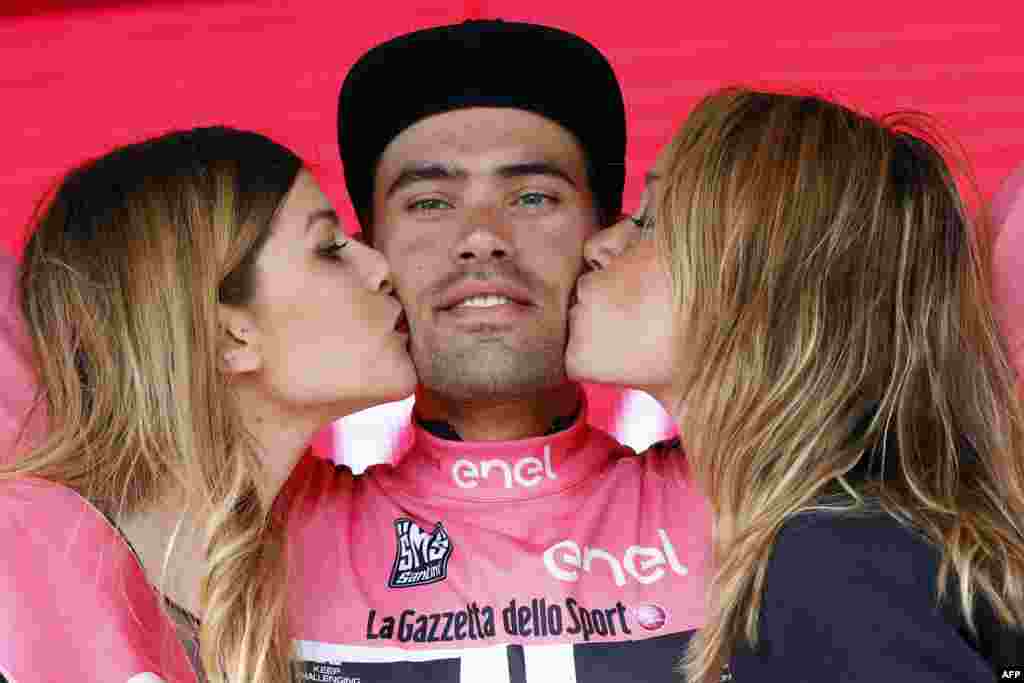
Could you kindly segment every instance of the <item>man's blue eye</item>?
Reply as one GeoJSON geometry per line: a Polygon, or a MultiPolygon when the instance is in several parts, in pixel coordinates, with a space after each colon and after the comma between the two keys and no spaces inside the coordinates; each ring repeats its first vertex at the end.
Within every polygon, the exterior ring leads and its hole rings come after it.
{"type": "Polygon", "coordinates": [[[543,206],[544,204],[556,201],[555,197],[538,192],[529,192],[519,196],[517,200],[522,205],[535,207],[538,206],[543,206]]]}

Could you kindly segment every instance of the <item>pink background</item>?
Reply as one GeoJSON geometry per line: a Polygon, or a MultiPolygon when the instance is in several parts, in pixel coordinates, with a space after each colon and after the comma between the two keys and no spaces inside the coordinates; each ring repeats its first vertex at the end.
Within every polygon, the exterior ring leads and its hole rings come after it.
{"type": "MultiPolygon", "coordinates": [[[[479,17],[540,21],[585,35],[608,55],[623,84],[629,120],[627,209],[638,199],[644,170],[699,96],[716,87],[736,83],[771,86],[800,86],[828,94],[871,113],[911,107],[936,115],[963,143],[987,197],[1024,157],[1024,51],[1018,2],[922,3],[863,1],[856,3],[712,3],[501,0],[454,2],[340,2],[321,0],[6,0],[0,8],[0,79],[3,162],[0,166],[0,248],[16,254],[35,203],[65,168],[114,146],[173,129],[218,123],[259,130],[292,147],[315,168],[326,192],[353,227],[336,149],[335,112],[337,90],[348,67],[366,49],[387,38],[423,26],[479,17]]],[[[326,455],[357,465],[388,457],[409,402],[350,417],[322,435],[317,446],[326,455]]],[[[644,396],[590,387],[591,420],[639,448],[669,431],[663,414],[644,396]]]]}

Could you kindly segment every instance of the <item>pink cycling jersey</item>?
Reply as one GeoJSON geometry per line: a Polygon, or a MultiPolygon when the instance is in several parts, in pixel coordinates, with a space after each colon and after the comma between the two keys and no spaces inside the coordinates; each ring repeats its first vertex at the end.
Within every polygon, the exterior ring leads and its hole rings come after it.
{"type": "Polygon", "coordinates": [[[53,683],[69,681],[115,683],[195,683],[196,678],[175,628],[160,607],[159,599],[128,545],[104,516],[70,488],[35,478],[24,478],[0,483],[0,597],[0,677],[12,683],[53,683]]]}
{"type": "MultiPolygon", "coordinates": [[[[311,455],[304,458],[287,484],[282,502],[289,505],[291,618],[297,644],[296,680],[341,683],[414,681],[676,681],[675,666],[692,631],[702,623],[709,528],[706,506],[687,476],[686,457],[676,448],[656,448],[639,457],[581,419],[555,435],[508,443],[470,443],[440,439],[417,427],[414,447],[397,467],[378,466],[359,476],[311,455]]],[[[10,551],[0,555],[0,676],[12,682],[64,680],[145,683],[195,683],[188,654],[128,544],[102,514],[71,489],[32,477],[0,483],[0,543],[10,551]]]]}
{"type": "Polygon", "coordinates": [[[307,457],[290,481],[288,494],[297,502],[291,516],[292,623],[298,646],[297,680],[342,683],[380,683],[417,680],[461,682],[614,681],[678,681],[676,666],[690,635],[703,621],[710,527],[706,504],[688,475],[685,455],[677,448],[655,448],[640,457],[580,418],[569,428],[554,435],[511,442],[465,442],[438,438],[417,426],[414,445],[398,466],[374,466],[362,475],[307,457]]]}

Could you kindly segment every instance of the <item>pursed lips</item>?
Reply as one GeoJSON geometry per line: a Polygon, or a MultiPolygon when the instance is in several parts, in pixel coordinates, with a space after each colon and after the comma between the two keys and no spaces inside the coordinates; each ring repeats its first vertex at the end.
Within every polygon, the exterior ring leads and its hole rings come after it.
{"type": "Polygon", "coordinates": [[[578,277],[570,293],[569,298],[568,307],[571,309],[581,303],[582,301],[580,294],[583,288],[588,285],[591,275],[590,273],[586,273],[578,277]]]}

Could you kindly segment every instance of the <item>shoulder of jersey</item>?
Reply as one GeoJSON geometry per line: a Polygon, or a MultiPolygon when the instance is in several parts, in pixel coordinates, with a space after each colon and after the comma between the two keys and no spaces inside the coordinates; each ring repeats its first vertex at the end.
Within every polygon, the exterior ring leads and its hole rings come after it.
{"type": "Polygon", "coordinates": [[[0,518],[9,519],[12,515],[25,516],[30,509],[44,506],[50,516],[54,515],[59,511],[63,512],[89,509],[88,503],[73,490],[60,484],[36,477],[21,477],[0,482],[0,509],[7,508],[11,512],[0,515],[0,518]]]}
{"type": "Polygon", "coordinates": [[[651,445],[645,453],[666,454],[677,450],[681,455],[682,453],[681,439],[677,436],[675,437],[659,441],[651,445]]]}

